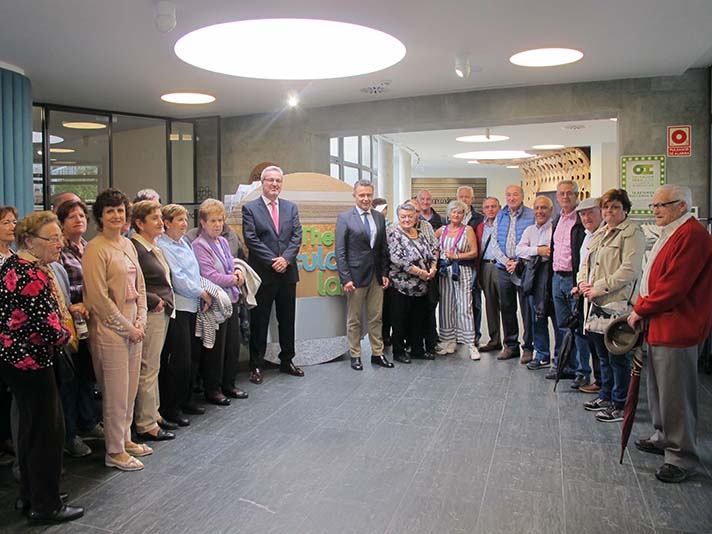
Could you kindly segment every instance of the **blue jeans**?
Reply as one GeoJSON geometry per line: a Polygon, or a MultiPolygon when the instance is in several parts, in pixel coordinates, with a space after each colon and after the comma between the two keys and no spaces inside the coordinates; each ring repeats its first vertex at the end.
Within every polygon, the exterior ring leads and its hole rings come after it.
{"type": "Polygon", "coordinates": [[[534,295],[528,295],[527,299],[532,328],[533,344],[535,352],[535,360],[546,362],[550,362],[550,342],[548,325],[546,316],[537,318],[535,310],[536,306],[534,295]]]}
{"type": "Polygon", "coordinates": [[[598,394],[598,398],[612,402],[617,408],[622,409],[625,405],[630,379],[632,357],[630,353],[620,356],[610,354],[605,345],[603,334],[588,332],[587,334],[591,340],[597,356],[600,362],[601,374],[601,388],[598,394]]]}
{"type": "MultiPolygon", "coordinates": [[[[556,366],[564,335],[567,329],[566,324],[569,317],[577,315],[576,300],[571,296],[571,291],[574,286],[574,280],[573,275],[563,275],[554,273],[552,280],[552,290],[555,314],[555,355],[554,362],[556,366]]],[[[587,339],[582,333],[580,326],[575,332],[575,347],[572,351],[568,366],[576,375],[588,378],[592,372],[589,363],[590,351],[587,339]]]]}

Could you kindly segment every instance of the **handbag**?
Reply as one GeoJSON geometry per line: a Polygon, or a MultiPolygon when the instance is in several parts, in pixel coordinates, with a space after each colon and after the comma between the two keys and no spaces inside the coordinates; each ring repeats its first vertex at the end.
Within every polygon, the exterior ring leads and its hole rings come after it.
{"type": "Polygon", "coordinates": [[[609,303],[605,305],[599,305],[592,301],[590,305],[583,329],[586,331],[604,334],[609,325],[616,319],[629,313],[632,308],[631,300],[636,289],[637,283],[637,278],[633,285],[630,295],[626,301],[620,301],[609,303]]]}

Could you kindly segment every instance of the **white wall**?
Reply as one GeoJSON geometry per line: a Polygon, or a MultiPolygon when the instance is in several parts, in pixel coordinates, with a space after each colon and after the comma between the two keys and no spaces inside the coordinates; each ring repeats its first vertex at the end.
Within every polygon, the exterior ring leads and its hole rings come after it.
{"type": "MultiPolygon", "coordinates": [[[[428,168],[424,170],[413,167],[413,178],[445,177],[460,178],[487,178],[487,195],[497,197],[503,205],[504,203],[504,193],[507,186],[513,184],[521,184],[521,178],[519,169],[509,169],[503,166],[489,165],[472,165],[464,171],[450,169],[448,168],[428,168]]],[[[480,210],[482,199],[475,199],[475,203],[478,210],[480,210]]]]}

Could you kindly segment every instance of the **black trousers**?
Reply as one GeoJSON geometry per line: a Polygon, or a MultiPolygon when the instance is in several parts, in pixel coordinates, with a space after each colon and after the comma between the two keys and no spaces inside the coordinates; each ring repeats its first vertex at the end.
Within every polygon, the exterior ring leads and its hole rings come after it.
{"type": "Polygon", "coordinates": [[[222,324],[216,333],[215,343],[212,349],[202,348],[201,372],[206,395],[218,392],[222,389],[233,389],[235,385],[240,348],[240,331],[239,304],[235,303],[232,307],[233,311],[232,316],[222,324]]]}
{"type": "Polygon", "coordinates": [[[391,294],[391,315],[393,331],[393,355],[405,355],[405,341],[410,345],[412,357],[422,357],[425,351],[425,339],[428,323],[428,296],[408,296],[395,290],[391,294]]]}
{"type": "Polygon", "coordinates": [[[257,306],[250,311],[250,366],[251,370],[264,367],[264,357],[266,350],[270,316],[273,303],[275,304],[280,348],[279,358],[282,364],[287,364],[291,362],[295,354],[295,319],[296,297],[296,283],[261,285],[256,296],[257,306]]]}
{"type": "Polygon", "coordinates": [[[32,509],[41,513],[50,513],[60,508],[62,504],[59,497],[59,483],[62,467],[64,436],[64,422],[54,369],[50,367],[32,371],[21,371],[3,361],[0,365],[0,374],[2,381],[8,384],[17,404],[19,412],[19,426],[17,440],[17,457],[19,462],[21,475],[20,486],[20,497],[31,504],[32,509]]]}
{"type": "Polygon", "coordinates": [[[532,318],[526,298],[521,288],[514,285],[511,280],[510,274],[505,269],[497,269],[498,279],[498,286],[503,328],[504,333],[503,340],[505,345],[515,350],[519,350],[519,331],[517,313],[517,299],[519,302],[519,306],[521,310],[524,329],[522,346],[524,349],[533,350],[532,318]]]}
{"type": "Polygon", "coordinates": [[[196,313],[184,311],[176,311],[176,317],[170,319],[165,343],[161,355],[159,378],[160,404],[160,413],[168,419],[180,413],[180,408],[191,400],[192,390],[192,379],[197,368],[192,362],[200,362],[200,339],[195,336],[196,313]]]}
{"type": "Polygon", "coordinates": [[[98,415],[94,399],[94,387],[96,381],[88,341],[80,339],[78,352],[71,356],[74,366],[74,372],[70,380],[60,383],[60,396],[64,415],[65,429],[65,441],[71,441],[79,431],[92,429],[98,423],[98,415]]]}

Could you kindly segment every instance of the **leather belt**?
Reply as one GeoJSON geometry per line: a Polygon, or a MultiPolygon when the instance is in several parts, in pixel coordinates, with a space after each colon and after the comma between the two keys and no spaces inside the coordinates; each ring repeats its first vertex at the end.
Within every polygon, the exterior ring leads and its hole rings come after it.
{"type": "Polygon", "coordinates": [[[574,272],[570,271],[554,271],[554,273],[560,276],[572,276],[574,272]]]}
{"type": "Polygon", "coordinates": [[[496,264],[497,262],[497,260],[495,259],[484,259],[483,258],[482,263],[487,263],[496,264]]]}

